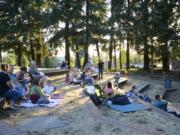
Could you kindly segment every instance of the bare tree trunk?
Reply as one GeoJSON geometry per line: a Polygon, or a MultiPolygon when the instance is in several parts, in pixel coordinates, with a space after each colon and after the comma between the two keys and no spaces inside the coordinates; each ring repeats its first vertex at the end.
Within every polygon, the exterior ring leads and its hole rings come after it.
{"type": "Polygon", "coordinates": [[[163,71],[168,72],[169,70],[169,56],[168,45],[166,41],[165,44],[162,48],[162,59],[163,67],[163,71]]]}
{"type": "Polygon", "coordinates": [[[90,4],[89,0],[86,0],[86,37],[85,42],[86,42],[84,47],[84,51],[85,53],[83,67],[85,67],[85,66],[88,61],[88,57],[89,57],[88,53],[89,45],[89,35],[90,37],[89,32],[89,16],[90,4]]]}
{"type": "Polygon", "coordinates": [[[69,22],[66,22],[65,25],[65,32],[66,30],[65,39],[65,61],[67,61],[69,66],[70,66],[70,49],[69,36],[69,22]]]}
{"type": "Polygon", "coordinates": [[[98,43],[96,43],[96,47],[98,58],[98,60],[100,60],[100,56],[99,47],[98,43]]]}
{"type": "Polygon", "coordinates": [[[130,40],[129,42],[130,38],[129,35],[130,37],[129,31],[127,34],[127,42],[126,55],[126,69],[129,70],[130,61],[129,58],[129,53],[130,49],[129,51],[130,47],[130,40]]]}
{"type": "Polygon", "coordinates": [[[113,49],[112,40],[112,36],[110,40],[109,53],[109,58],[108,69],[110,70],[112,66],[112,53],[113,49]]]}
{"type": "Polygon", "coordinates": [[[18,45],[18,47],[16,51],[17,53],[16,52],[17,56],[17,62],[18,66],[20,66],[21,68],[22,64],[22,45],[18,45]]]}
{"type": "Polygon", "coordinates": [[[154,54],[153,56],[154,52],[153,39],[151,37],[151,75],[153,75],[153,71],[154,59],[154,54]]]}
{"type": "Polygon", "coordinates": [[[1,64],[3,60],[2,59],[2,50],[0,48],[0,62],[1,64]]]}
{"type": "Polygon", "coordinates": [[[122,69],[122,52],[121,43],[119,47],[120,47],[119,53],[119,57],[120,69],[122,69]]]}
{"type": "Polygon", "coordinates": [[[147,43],[147,37],[145,37],[144,42],[144,70],[148,71],[149,69],[149,45],[147,43]]]}
{"type": "Polygon", "coordinates": [[[77,44],[76,46],[76,66],[79,68],[81,68],[81,64],[79,54],[79,49],[77,44]]]}
{"type": "Polygon", "coordinates": [[[37,57],[36,62],[37,66],[40,67],[41,67],[42,63],[41,62],[41,53],[37,53],[39,54],[36,54],[36,59],[37,57]]]}
{"type": "Polygon", "coordinates": [[[114,62],[115,70],[117,70],[117,65],[116,60],[117,62],[116,57],[116,43],[114,38],[114,62]]]}
{"type": "Polygon", "coordinates": [[[31,47],[31,60],[36,61],[35,51],[32,45],[31,45],[30,49],[31,47]]]}

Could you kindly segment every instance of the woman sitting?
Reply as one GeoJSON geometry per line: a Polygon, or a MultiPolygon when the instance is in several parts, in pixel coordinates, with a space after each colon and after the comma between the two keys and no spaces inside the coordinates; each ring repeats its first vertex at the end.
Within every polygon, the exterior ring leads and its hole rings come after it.
{"type": "Polygon", "coordinates": [[[50,95],[44,93],[42,88],[44,87],[44,81],[46,81],[42,78],[41,78],[38,83],[34,83],[34,84],[31,89],[30,92],[30,98],[31,102],[35,104],[35,103],[40,104],[44,103],[42,104],[48,104],[50,101],[50,95]]]}
{"type": "Polygon", "coordinates": [[[28,88],[29,80],[28,80],[24,77],[27,72],[27,68],[25,67],[21,67],[19,72],[16,73],[16,79],[26,90],[27,92],[28,90],[28,88]]]}

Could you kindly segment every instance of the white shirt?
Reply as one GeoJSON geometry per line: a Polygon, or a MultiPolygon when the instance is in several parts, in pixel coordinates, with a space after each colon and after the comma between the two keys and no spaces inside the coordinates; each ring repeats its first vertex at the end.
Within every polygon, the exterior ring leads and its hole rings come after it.
{"type": "Polygon", "coordinates": [[[43,89],[43,90],[45,94],[49,94],[49,95],[53,93],[54,89],[55,88],[51,85],[45,85],[43,89]]]}

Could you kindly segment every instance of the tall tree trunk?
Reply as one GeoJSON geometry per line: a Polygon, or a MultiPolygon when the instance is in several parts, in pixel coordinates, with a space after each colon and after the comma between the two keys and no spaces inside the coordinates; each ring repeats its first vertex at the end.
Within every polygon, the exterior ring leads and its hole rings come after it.
{"type": "Polygon", "coordinates": [[[144,43],[144,70],[148,71],[149,69],[149,45],[147,43],[147,39],[145,36],[144,43]]]}
{"type": "Polygon", "coordinates": [[[98,58],[99,61],[100,59],[100,55],[98,42],[96,43],[96,47],[98,58]]]}
{"type": "Polygon", "coordinates": [[[2,50],[0,48],[0,62],[1,64],[3,60],[2,59],[2,50]]]}
{"type": "Polygon", "coordinates": [[[121,43],[119,47],[120,47],[119,53],[119,57],[120,69],[122,69],[122,52],[121,43]]]}
{"type": "Polygon", "coordinates": [[[77,44],[76,46],[76,66],[79,68],[81,68],[81,64],[79,54],[79,49],[77,44]]]}
{"type": "Polygon", "coordinates": [[[153,68],[154,62],[154,54],[153,56],[154,52],[153,39],[151,37],[151,74],[153,74],[153,69],[154,67],[153,68]]]}
{"type": "Polygon", "coordinates": [[[36,54],[36,63],[38,67],[41,67],[42,63],[41,62],[41,53],[37,53],[39,54],[36,54]]]}
{"type": "Polygon", "coordinates": [[[112,44],[113,40],[112,42],[112,36],[111,36],[109,50],[109,58],[108,69],[111,70],[112,64],[112,56],[113,46],[113,42],[112,44]]]}
{"type": "Polygon", "coordinates": [[[17,51],[16,55],[17,53],[17,62],[18,66],[20,66],[21,68],[22,64],[22,45],[18,45],[17,51]]]}
{"type": "Polygon", "coordinates": [[[32,45],[31,45],[30,49],[31,47],[31,60],[36,61],[35,51],[32,45]]]}
{"type": "MultiPolygon", "coordinates": [[[[130,33],[128,29],[127,36],[127,43],[126,56],[126,70],[129,70],[130,64],[129,51],[130,53],[130,41],[131,37],[130,39],[130,33]]],[[[127,0],[127,15],[130,16],[130,0],[127,0]]],[[[128,21],[125,22],[128,24],[128,21]]]]}
{"type": "Polygon", "coordinates": [[[114,38],[114,61],[115,71],[117,69],[117,65],[116,60],[117,62],[116,57],[116,43],[114,38]]]}
{"type": "Polygon", "coordinates": [[[126,56],[126,70],[129,70],[130,60],[129,59],[130,55],[129,57],[130,47],[130,35],[128,31],[127,36],[127,43],[126,56]]]}
{"type": "Polygon", "coordinates": [[[164,46],[162,48],[162,61],[163,67],[163,71],[168,72],[169,70],[169,54],[167,41],[166,41],[164,46]]]}
{"type": "Polygon", "coordinates": [[[85,39],[86,37],[85,42],[84,51],[85,53],[83,66],[84,68],[87,62],[88,64],[88,60],[89,54],[88,56],[89,44],[89,35],[90,37],[89,32],[89,16],[90,8],[90,4],[89,0],[86,0],[86,35],[85,39]]]}
{"type": "Polygon", "coordinates": [[[149,0],[145,0],[143,3],[144,8],[143,17],[142,21],[144,25],[144,34],[141,34],[145,36],[143,36],[144,50],[144,70],[149,71],[149,65],[150,61],[149,56],[149,47],[147,38],[148,38],[147,34],[148,28],[148,10],[149,0]]]}
{"type": "Polygon", "coordinates": [[[65,39],[65,61],[67,61],[69,66],[70,66],[70,48],[69,35],[69,22],[66,22],[65,25],[65,32],[66,30],[65,39]]]}

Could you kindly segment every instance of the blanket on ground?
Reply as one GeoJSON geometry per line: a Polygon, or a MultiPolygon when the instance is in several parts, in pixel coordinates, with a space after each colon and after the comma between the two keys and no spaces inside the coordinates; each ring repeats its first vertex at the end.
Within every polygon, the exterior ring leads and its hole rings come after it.
{"type": "Polygon", "coordinates": [[[133,112],[145,110],[150,109],[148,107],[144,106],[145,105],[138,103],[133,103],[135,102],[125,105],[116,105],[109,103],[105,104],[112,109],[120,111],[124,113],[131,112],[133,112]]]}
{"type": "Polygon", "coordinates": [[[46,107],[50,107],[51,108],[55,107],[60,104],[61,100],[62,99],[51,99],[49,104],[34,104],[29,100],[25,101],[20,104],[20,107],[30,108],[35,107],[41,106],[46,107]]]}

